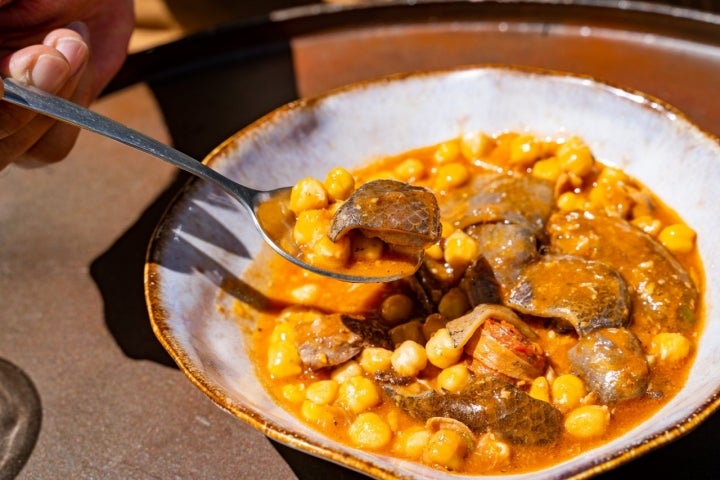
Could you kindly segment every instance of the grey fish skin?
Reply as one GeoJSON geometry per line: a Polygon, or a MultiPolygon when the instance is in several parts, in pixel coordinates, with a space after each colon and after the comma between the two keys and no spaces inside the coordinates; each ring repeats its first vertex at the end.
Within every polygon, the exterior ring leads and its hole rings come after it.
{"type": "Polygon", "coordinates": [[[435,195],[428,189],[393,180],[380,179],[363,184],[339,207],[333,218],[328,235],[332,241],[336,241],[348,232],[356,229],[362,231],[366,236],[377,237],[389,244],[417,248],[423,248],[437,241],[441,234],[439,207],[435,195]]]}
{"type": "Polygon", "coordinates": [[[554,443],[561,434],[563,427],[562,413],[547,402],[535,399],[513,385],[495,377],[486,377],[475,381],[459,393],[443,393],[430,389],[419,394],[404,394],[400,388],[387,385],[382,388],[390,399],[399,407],[415,418],[425,421],[432,417],[446,417],[455,419],[465,424],[475,433],[494,432],[513,444],[543,445],[554,443]]]}

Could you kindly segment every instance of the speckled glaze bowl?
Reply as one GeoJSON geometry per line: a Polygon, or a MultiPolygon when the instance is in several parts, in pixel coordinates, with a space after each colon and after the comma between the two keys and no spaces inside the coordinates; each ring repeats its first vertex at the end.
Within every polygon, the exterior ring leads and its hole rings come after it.
{"type": "MultiPolygon", "coordinates": [[[[720,369],[710,367],[720,363],[720,267],[720,246],[715,237],[720,228],[720,216],[714,212],[720,175],[720,147],[715,137],[701,131],[679,112],[655,99],[588,78],[522,68],[477,66],[446,71],[419,73],[350,86],[315,99],[302,100],[278,109],[227,140],[208,156],[205,163],[244,184],[265,189],[289,185],[307,175],[322,176],[333,166],[355,167],[376,158],[443,141],[469,131],[528,131],[543,135],[577,134],[583,138],[600,160],[624,169],[658,194],[695,229],[706,272],[705,309],[706,325],[686,387],[655,415],[621,437],[582,455],[540,471],[509,477],[515,479],[549,479],[584,477],[609,469],[678,437],[704,420],[720,405],[720,369]]],[[[165,214],[148,249],[145,284],[152,324],[157,336],[188,378],[220,407],[281,442],[379,478],[447,478],[453,475],[379,453],[363,452],[335,442],[308,427],[278,406],[259,382],[247,348],[252,321],[227,314],[234,297],[261,303],[263,285],[242,280],[243,272],[261,248],[261,240],[245,211],[213,186],[196,180],[188,185],[165,214]]]]}

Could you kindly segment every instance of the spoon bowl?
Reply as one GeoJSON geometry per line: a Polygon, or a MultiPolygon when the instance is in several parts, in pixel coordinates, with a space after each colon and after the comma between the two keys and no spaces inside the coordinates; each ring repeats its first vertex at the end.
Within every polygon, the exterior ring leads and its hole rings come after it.
{"type": "Polygon", "coordinates": [[[419,267],[422,260],[422,251],[409,261],[388,262],[382,270],[363,268],[343,268],[331,269],[314,265],[303,260],[299,249],[292,239],[294,217],[287,215],[290,196],[291,187],[283,187],[267,191],[254,189],[238,183],[221,174],[199,161],[167,145],[106,117],[74,103],[38,89],[24,86],[11,79],[3,79],[4,91],[3,100],[13,104],[110,138],[161,159],[189,173],[215,184],[243,205],[249,212],[257,229],[267,244],[283,257],[304,269],[342,281],[361,283],[388,282],[413,274],[419,267]]]}

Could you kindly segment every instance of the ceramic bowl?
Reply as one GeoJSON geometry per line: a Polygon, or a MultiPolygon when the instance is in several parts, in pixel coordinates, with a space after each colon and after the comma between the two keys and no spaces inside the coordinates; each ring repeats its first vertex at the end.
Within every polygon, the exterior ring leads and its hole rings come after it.
{"type": "MultiPolygon", "coordinates": [[[[720,228],[720,217],[715,212],[717,186],[720,182],[720,146],[715,138],[699,129],[675,109],[645,95],[587,78],[554,72],[507,67],[481,66],[444,71],[416,73],[350,86],[312,100],[302,100],[276,110],[230,138],[211,153],[204,162],[243,184],[264,189],[290,185],[308,174],[321,177],[334,166],[355,167],[382,156],[395,154],[448,139],[469,131],[528,131],[541,135],[577,134],[582,137],[601,161],[618,166],[644,183],[675,209],[698,234],[698,244],[706,268],[705,312],[707,321],[687,383],[683,390],[656,414],[626,434],[583,455],[539,471],[510,477],[515,479],[568,478],[601,472],[672,440],[708,417],[720,405],[720,369],[706,367],[720,363],[720,270],[715,263],[720,256],[720,246],[715,237],[720,228]]],[[[232,298],[261,298],[263,285],[242,280],[243,273],[263,245],[245,210],[207,182],[194,181],[188,185],[165,214],[150,245],[146,270],[146,291],[153,330],[187,377],[219,406],[280,442],[380,478],[446,478],[450,474],[377,453],[363,452],[335,442],[308,427],[278,406],[259,382],[247,347],[252,321],[228,314],[232,298]]]]}

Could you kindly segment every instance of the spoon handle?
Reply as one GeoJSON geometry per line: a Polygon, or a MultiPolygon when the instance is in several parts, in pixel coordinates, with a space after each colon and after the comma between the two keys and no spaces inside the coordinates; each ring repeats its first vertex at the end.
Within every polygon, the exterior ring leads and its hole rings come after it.
{"type": "Polygon", "coordinates": [[[247,208],[252,208],[252,198],[256,192],[252,189],[237,184],[195,159],[152,138],[79,105],[35,88],[22,86],[12,79],[3,78],[4,92],[3,99],[8,102],[61,121],[105,136],[159,158],[183,170],[213,182],[243,203],[247,208]]]}

